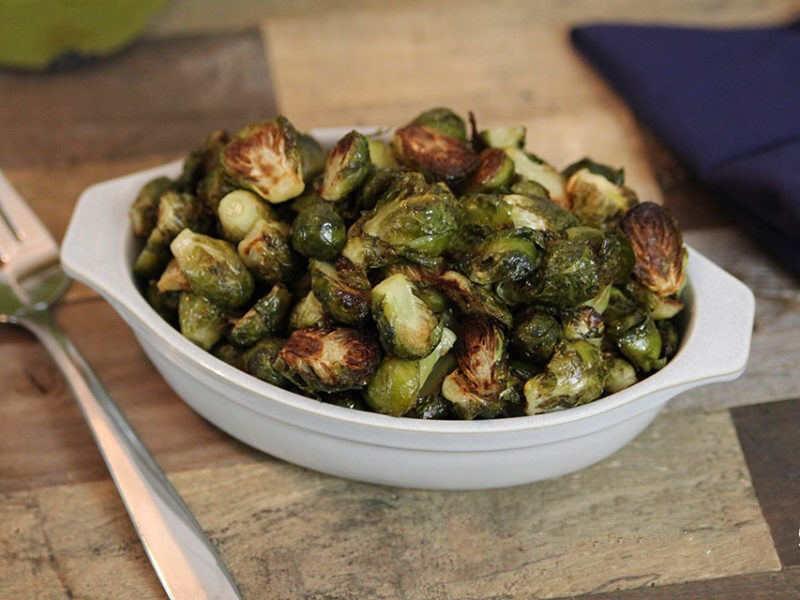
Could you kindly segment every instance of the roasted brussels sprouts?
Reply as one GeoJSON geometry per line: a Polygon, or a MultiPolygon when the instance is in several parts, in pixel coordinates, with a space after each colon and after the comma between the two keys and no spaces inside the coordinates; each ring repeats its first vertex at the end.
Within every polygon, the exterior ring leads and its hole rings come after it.
{"type": "Polygon", "coordinates": [[[540,184],[547,190],[551,201],[565,208],[569,208],[568,198],[566,194],[564,177],[554,168],[537,157],[519,148],[513,147],[506,147],[505,151],[514,164],[515,173],[523,178],[540,184]]]}
{"type": "Polygon", "coordinates": [[[372,376],[380,360],[380,347],[377,341],[370,333],[355,329],[340,328],[329,330],[319,329],[294,331],[282,346],[274,367],[293,384],[309,393],[322,392],[329,393],[365,387],[372,376]]]}
{"type": "Polygon", "coordinates": [[[336,265],[313,259],[309,263],[309,269],[312,279],[312,290],[327,314],[343,324],[355,326],[364,326],[370,321],[370,295],[371,287],[366,275],[362,270],[345,259],[341,261],[336,265]]]}
{"type": "Polygon", "coordinates": [[[620,230],[632,246],[636,258],[634,276],[643,286],[660,296],[669,296],[680,291],[684,283],[684,252],[682,236],[674,221],[664,208],[651,202],[645,202],[628,211],[620,223],[620,230]]]}
{"type": "Polygon", "coordinates": [[[179,327],[182,335],[205,350],[210,350],[223,336],[228,326],[228,322],[225,311],[210,300],[201,295],[189,292],[183,292],[180,297],[178,308],[179,327]]]}
{"type": "Polygon", "coordinates": [[[440,291],[464,313],[468,315],[478,315],[483,314],[491,317],[507,327],[511,327],[513,319],[511,314],[500,299],[488,289],[474,284],[465,276],[455,271],[448,271],[438,278],[435,283],[436,288],[440,291]]]}
{"type": "Polygon", "coordinates": [[[649,316],[640,323],[626,330],[616,336],[617,345],[624,356],[640,371],[646,373],[653,370],[657,370],[664,366],[666,359],[662,357],[662,341],[660,332],[654,321],[649,316]]]}
{"type": "Polygon", "coordinates": [[[590,158],[586,157],[567,166],[562,172],[563,176],[568,179],[574,174],[581,170],[587,170],[591,173],[601,175],[611,183],[617,186],[623,186],[625,179],[624,168],[615,169],[609,166],[595,162],[590,158]]]}
{"type": "Polygon", "coordinates": [[[298,266],[298,259],[290,244],[290,228],[282,222],[259,220],[255,223],[247,234],[238,244],[238,253],[241,259],[257,280],[266,285],[271,285],[291,278],[298,266]]]}
{"type": "Polygon", "coordinates": [[[232,342],[242,346],[249,346],[265,336],[274,334],[280,331],[286,324],[286,319],[290,306],[291,296],[285,285],[279,283],[274,285],[269,293],[261,298],[240,318],[234,323],[228,337],[232,342]]]}
{"type": "Polygon", "coordinates": [[[594,344],[599,347],[605,334],[605,325],[602,317],[600,313],[590,306],[585,306],[575,309],[568,309],[562,312],[562,323],[564,340],[573,341],[584,340],[594,344]]]}
{"type": "Polygon", "coordinates": [[[192,290],[224,308],[234,308],[245,304],[251,297],[254,287],[254,279],[232,246],[228,242],[216,239],[184,229],[173,241],[170,247],[182,272],[188,280],[192,290]]]}
{"type": "Polygon", "coordinates": [[[566,191],[568,195],[571,209],[584,224],[606,230],[615,230],[618,221],[624,214],[638,203],[638,199],[635,193],[628,188],[616,185],[603,176],[592,172],[588,169],[584,168],[572,174],[566,184],[566,191]]]}
{"type": "Polygon", "coordinates": [[[334,321],[325,311],[324,307],[317,299],[313,292],[308,292],[300,301],[295,304],[289,316],[289,330],[321,328],[329,328],[334,325],[334,321]]]}
{"type": "Polygon", "coordinates": [[[475,152],[463,141],[421,124],[412,124],[394,131],[393,142],[395,153],[401,163],[413,169],[421,171],[427,177],[449,183],[456,183],[462,181],[478,167],[478,161],[475,152]]]}
{"type": "Polygon", "coordinates": [[[297,144],[301,162],[303,179],[307,183],[324,171],[326,159],[326,152],[320,144],[314,137],[307,133],[298,133],[297,144]]]}
{"type": "Polygon", "coordinates": [[[529,309],[521,314],[514,328],[511,343],[513,349],[521,358],[537,363],[547,362],[552,356],[556,346],[562,337],[562,330],[558,320],[545,312],[529,309]]]}
{"type": "Polygon", "coordinates": [[[475,250],[470,260],[469,277],[472,281],[480,285],[485,285],[503,280],[508,281],[515,281],[527,278],[538,268],[541,259],[539,245],[543,244],[543,239],[536,236],[536,232],[527,228],[506,229],[490,234],[475,250]]]}
{"type": "Polygon", "coordinates": [[[608,394],[612,394],[631,386],[637,382],[637,376],[635,368],[627,361],[618,357],[608,360],[608,371],[604,387],[604,393],[608,394]]]}
{"type": "Polygon", "coordinates": [[[479,136],[483,143],[489,147],[498,149],[513,148],[525,148],[526,128],[523,126],[516,127],[505,127],[491,128],[480,132],[479,136]]]}
{"type": "Polygon", "coordinates": [[[352,131],[345,136],[331,149],[325,164],[324,177],[320,194],[323,199],[337,202],[352,192],[362,183],[369,173],[371,166],[368,141],[365,136],[355,131],[352,131]]]}
{"type": "Polygon", "coordinates": [[[224,237],[232,243],[237,244],[243,240],[258,220],[274,221],[276,217],[273,209],[254,193],[244,190],[236,190],[225,195],[219,203],[217,214],[224,237]]]}
{"type": "Polygon", "coordinates": [[[280,203],[298,196],[303,192],[305,187],[302,169],[302,158],[298,142],[299,134],[285,117],[279,115],[277,119],[250,125],[241,130],[222,150],[221,161],[226,175],[234,185],[254,192],[271,203],[280,203]]]}
{"type": "Polygon", "coordinates": [[[525,412],[530,415],[549,411],[557,408],[582,405],[599,398],[603,392],[608,368],[599,348],[585,341],[568,342],[562,341],[558,345],[544,372],[533,377],[524,384],[526,404],[525,412]]]}
{"type": "Polygon", "coordinates": [[[413,120],[411,124],[421,125],[447,136],[454,138],[463,142],[467,142],[467,136],[466,125],[463,119],[450,109],[442,107],[438,107],[425,111],[413,120]]]}
{"type": "Polygon", "coordinates": [[[365,397],[368,406],[374,411],[395,416],[402,416],[414,407],[419,400],[421,390],[436,364],[452,347],[456,337],[452,331],[444,328],[439,343],[429,355],[417,360],[412,360],[389,356],[384,357],[366,388],[365,397]]]}
{"type": "Polygon", "coordinates": [[[582,243],[566,240],[555,240],[549,244],[539,271],[539,283],[533,295],[534,300],[558,307],[565,308],[575,306],[593,298],[600,290],[599,276],[597,262],[591,249],[582,243]]]}
{"type": "Polygon", "coordinates": [[[414,359],[427,356],[440,342],[443,327],[439,319],[421,298],[415,285],[404,274],[398,273],[385,279],[373,288],[371,294],[371,307],[372,315],[376,323],[381,342],[386,352],[398,357],[414,359]]]}
{"type": "Polygon", "coordinates": [[[341,217],[328,202],[318,202],[308,206],[299,212],[292,226],[292,245],[295,250],[306,257],[329,261],[337,257],[345,245],[347,233],[345,223],[341,217]]]}
{"type": "Polygon", "coordinates": [[[382,140],[369,137],[367,138],[368,144],[370,161],[374,167],[379,168],[396,167],[398,163],[395,158],[390,144],[382,140]]]}
{"type": "Polygon", "coordinates": [[[514,174],[514,164],[503,150],[495,148],[487,148],[478,155],[478,167],[466,185],[466,190],[472,192],[489,192],[501,188],[509,183],[514,174]]]}
{"type": "Polygon", "coordinates": [[[509,205],[512,223],[516,227],[527,227],[531,229],[545,231],[562,231],[578,224],[577,217],[562,207],[546,199],[534,196],[527,196],[516,194],[503,196],[504,201],[509,205]]]}
{"type": "Polygon", "coordinates": [[[166,192],[174,189],[175,185],[168,177],[158,177],[145,184],[139,192],[129,211],[133,234],[138,237],[148,237],[157,224],[160,196],[166,192]]]}
{"type": "MultiPolygon", "coordinates": [[[[514,227],[515,223],[512,219],[512,205],[499,196],[491,194],[471,194],[461,198],[458,206],[461,228],[469,233],[477,233],[481,238],[493,231],[514,227]]],[[[527,226],[522,223],[516,226],[527,226]]]]}
{"type": "Polygon", "coordinates": [[[259,341],[245,352],[242,357],[242,361],[246,372],[264,381],[280,387],[287,387],[289,382],[276,367],[276,362],[284,344],[282,339],[274,337],[269,337],[259,341]]]}

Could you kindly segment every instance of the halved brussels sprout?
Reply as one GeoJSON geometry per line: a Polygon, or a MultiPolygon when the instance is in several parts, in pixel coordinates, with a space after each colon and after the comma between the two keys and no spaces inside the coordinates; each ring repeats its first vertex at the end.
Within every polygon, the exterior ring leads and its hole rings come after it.
{"type": "Polygon", "coordinates": [[[344,247],[347,237],[345,222],[328,202],[317,202],[301,210],[295,219],[292,228],[292,245],[295,250],[304,256],[329,261],[335,259],[344,247]]]}
{"type": "Polygon", "coordinates": [[[302,159],[298,141],[299,134],[285,117],[279,115],[277,119],[250,125],[241,130],[222,150],[221,161],[226,175],[235,185],[252,191],[271,203],[280,203],[298,196],[303,192],[305,187],[302,169],[302,159]]]}
{"type": "Polygon", "coordinates": [[[370,320],[370,296],[371,286],[364,271],[345,259],[335,265],[326,262],[313,259],[308,262],[312,280],[312,288],[314,295],[330,316],[342,323],[354,326],[365,326],[370,320]]]}
{"type": "Polygon", "coordinates": [[[562,231],[578,224],[577,217],[565,209],[551,201],[540,197],[511,194],[503,196],[503,200],[510,206],[510,214],[512,222],[515,227],[527,227],[531,229],[543,231],[562,231]]]}
{"type": "Polygon", "coordinates": [[[615,230],[618,221],[624,214],[638,203],[638,198],[634,192],[627,187],[615,185],[602,175],[596,174],[585,168],[572,174],[566,184],[566,189],[572,211],[587,225],[605,230],[615,230]]]}
{"type": "Polygon", "coordinates": [[[224,310],[208,299],[201,295],[189,292],[181,292],[178,308],[179,327],[182,335],[205,350],[211,349],[223,336],[228,326],[228,321],[224,310]]]}
{"type": "Polygon", "coordinates": [[[670,214],[659,205],[649,202],[645,202],[628,211],[620,223],[620,230],[630,243],[636,257],[634,276],[644,286],[660,296],[668,296],[679,292],[684,284],[684,252],[682,235],[670,214]]]}
{"type": "Polygon", "coordinates": [[[439,343],[433,351],[425,357],[417,360],[412,360],[389,356],[384,357],[367,386],[365,393],[365,399],[369,407],[376,412],[397,416],[403,416],[416,405],[419,399],[421,390],[436,364],[453,346],[456,336],[451,330],[444,328],[439,343]]]}
{"type": "Polygon", "coordinates": [[[611,183],[617,186],[623,186],[625,179],[624,168],[615,169],[607,165],[595,162],[590,158],[586,157],[567,166],[562,172],[563,176],[568,179],[575,173],[581,170],[585,169],[594,174],[601,175],[611,183]]]}
{"type": "Polygon", "coordinates": [[[326,313],[324,308],[316,297],[313,292],[308,292],[302,299],[295,304],[289,316],[289,331],[300,329],[327,328],[332,327],[334,323],[332,318],[326,313]]]}
{"type": "Polygon", "coordinates": [[[374,167],[379,168],[396,167],[398,164],[395,158],[390,144],[383,140],[367,137],[370,161],[374,167]]]}
{"type": "Polygon", "coordinates": [[[596,260],[591,249],[584,244],[568,240],[554,240],[548,247],[544,257],[543,263],[538,272],[538,284],[533,295],[533,299],[561,308],[573,307],[593,298],[600,290],[599,274],[596,260]]]}
{"type": "Polygon", "coordinates": [[[166,177],[158,177],[146,183],[139,192],[129,211],[133,234],[138,237],[148,237],[155,226],[158,218],[159,202],[161,195],[168,191],[173,190],[175,186],[174,182],[166,177]]]}
{"type": "Polygon", "coordinates": [[[420,358],[428,355],[439,344],[443,327],[439,319],[421,298],[415,285],[403,274],[397,273],[385,279],[373,288],[371,294],[371,305],[372,315],[376,323],[382,345],[387,352],[401,358],[420,358]]]}
{"type": "Polygon", "coordinates": [[[242,357],[243,366],[243,370],[252,375],[264,381],[280,387],[286,387],[290,383],[276,367],[276,363],[284,342],[281,338],[270,337],[261,340],[245,352],[242,357]]]}
{"type": "Polygon", "coordinates": [[[531,308],[520,314],[512,335],[511,345],[515,352],[524,359],[537,363],[543,363],[549,361],[553,354],[558,343],[562,337],[562,329],[557,319],[546,313],[531,308]]]}
{"type": "Polygon", "coordinates": [[[495,296],[490,290],[474,284],[465,276],[455,271],[448,271],[436,280],[435,286],[451,301],[458,307],[461,312],[470,315],[477,315],[482,314],[492,317],[507,327],[511,327],[513,320],[512,315],[500,299],[495,296]]]}
{"type": "Polygon", "coordinates": [[[533,155],[515,147],[508,147],[504,150],[514,163],[515,173],[524,178],[538,183],[547,189],[551,201],[565,208],[570,208],[566,193],[564,177],[555,168],[533,155]]]}
{"type": "Polygon", "coordinates": [[[654,321],[649,316],[637,325],[626,330],[616,336],[617,345],[624,356],[640,371],[645,373],[662,368],[666,362],[666,358],[662,357],[662,341],[660,332],[654,321]]]}
{"type": "Polygon", "coordinates": [[[618,357],[608,360],[608,372],[604,387],[604,393],[608,394],[612,394],[631,386],[637,382],[637,376],[635,368],[627,361],[618,357]]]}
{"type": "Polygon", "coordinates": [[[326,161],[323,180],[320,195],[323,199],[337,202],[352,192],[362,183],[369,173],[371,166],[368,141],[365,136],[355,131],[352,131],[339,140],[331,150],[326,161]]]}
{"type": "Polygon", "coordinates": [[[224,196],[218,206],[217,214],[224,238],[237,245],[244,238],[258,220],[273,221],[277,218],[273,209],[254,193],[244,190],[235,190],[224,196]]]}
{"type": "Polygon", "coordinates": [[[287,288],[283,284],[279,283],[274,285],[270,292],[261,298],[240,318],[234,323],[228,337],[233,342],[242,346],[247,346],[252,344],[264,337],[278,332],[286,325],[286,319],[290,306],[291,296],[287,288]]]}
{"type": "Polygon", "coordinates": [[[245,304],[253,294],[254,284],[252,276],[230,243],[184,229],[173,241],[170,247],[181,270],[188,280],[193,291],[206,297],[216,304],[224,308],[234,308],[245,304]]]}
{"type": "Polygon", "coordinates": [[[536,232],[527,228],[516,228],[498,231],[491,234],[474,250],[469,265],[469,278],[474,282],[480,285],[491,284],[502,280],[509,281],[515,281],[527,278],[537,269],[541,261],[539,246],[543,240],[537,239],[536,232]]]}
{"type": "Polygon", "coordinates": [[[478,162],[475,152],[463,141],[440,132],[425,125],[412,124],[394,131],[393,144],[396,155],[401,163],[413,169],[421,171],[428,177],[450,183],[461,181],[477,168],[478,162]]]}
{"type": "Polygon", "coordinates": [[[562,312],[562,320],[564,340],[573,341],[584,340],[598,346],[601,344],[605,331],[605,325],[602,316],[593,308],[589,306],[585,306],[574,309],[568,309],[562,312]]]}
{"type": "Polygon", "coordinates": [[[308,392],[335,392],[365,387],[373,374],[380,359],[380,345],[368,332],[354,329],[340,328],[331,330],[316,329],[294,331],[282,346],[274,368],[298,387],[308,392]]]}
{"type": "Polygon", "coordinates": [[[524,384],[526,403],[525,413],[532,415],[563,407],[576,406],[588,403],[598,398],[602,395],[607,374],[607,366],[600,349],[594,345],[584,341],[568,342],[562,341],[558,345],[544,372],[533,377],[524,384]]]}
{"type": "Polygon", "coordinates": [[[502,149],[509,148],[525,148],[526,129],[523,125],[515,127],[500,127],[487,129],[480,132],[480,139],[488,146],[492,148],[502,149]]]}
{"type": "Polygon", "coordinates": [[[325,151],[319,142],[311,135],[307,133],[299,133],[297,141],[301,162],[303,179],[307,183],[324,171],[326,159],[326,155],[325,151]]]}
{"type": "Polygon", "coordinates": [[[514,174],[514,164],[503,150],[495,148],[487,148],[478,155],[478,167],[464,188],[471,192],[487,192],[495,190],[508,184],[514,174]]]}
{"type": "Polygon", "coordinates": [[[462,118],[450,109],[445,107],[437,107],[426,111],[419,115],[411,122],[413,124],[425,126],[442,134],[461,141],[466,142],[467,138],[466,124],[462,118]]]}
{"type": "Polygon", "coordinates": [[[298,266],[298,258],[290,246],[290,229],[286,224],[276,221],[267,221],[260,219],[255,223],[247,234],[238,244],[238,253],[245,265],[260,282],[268,285],[272,285],[280,281],[288,281],[293,275],[298,266]]]}
{"type": "Polygon", "coordinates": [[[493,397],[501,392],[504,387],[503,381],[507,371],[507,340],[503,330],[496,321],[484,315],[479,315],[464,321],[454,346],[454,351],[460,371],[469,381],[477,394],[485,398],[493,397]]]}

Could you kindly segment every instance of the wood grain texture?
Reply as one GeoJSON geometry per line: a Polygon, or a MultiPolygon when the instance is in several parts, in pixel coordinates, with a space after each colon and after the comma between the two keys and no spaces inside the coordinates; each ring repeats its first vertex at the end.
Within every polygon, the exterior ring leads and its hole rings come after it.
{"type": "MultiPolygon", "coordinates": [[[[677,413],[659,418],[642,436],[612,458],[579,473],[522,487],[476,492],[430,492],[379,487],[332,478],[265,457],[249,463],[177,472],[171,478],[219,549],[247,598],[386,598],[430,600],[557,597],[779,569],[779,563],[751,487],[728,412],[709,412],[677,413]]],[[[25,548],[28,556],[52,556],[43,569],[29,574],[26,589],[58,590],[66,586],[78,598],[161,598],[152,574],[148,572],[132,530],[109,482],[87,482],[12,492],[2,496],[14,548],[25,548]],[[113,583],[98,574],[114,571],[113,583]]],[[[0,582],[6,574],[24,571],[32,559],[5,555],[0,582]]],[[[2,598],[24,598],[11,587],[0,591],[2,598]]]]}

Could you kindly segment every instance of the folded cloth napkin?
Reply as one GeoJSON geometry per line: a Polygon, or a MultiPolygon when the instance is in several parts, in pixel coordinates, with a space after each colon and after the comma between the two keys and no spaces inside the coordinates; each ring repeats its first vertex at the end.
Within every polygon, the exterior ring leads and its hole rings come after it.
{"type": "Polygon", "coordinates": [[[611,83],[637,114],[694,172],[755,239],[800,276],[800,21],[788,26],[752,29],[708,29],[604,24],[577,27],[571,31],[572,41],[585,58],[611,83]]]}

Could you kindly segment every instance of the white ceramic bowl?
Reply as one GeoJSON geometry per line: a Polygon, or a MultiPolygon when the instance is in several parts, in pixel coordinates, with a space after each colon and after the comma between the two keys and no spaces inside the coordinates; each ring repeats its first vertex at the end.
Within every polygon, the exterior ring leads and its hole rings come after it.
{"type": "MultiPolygon", "coordinates": [[[[666,367],[628,389],[580,407],[542,415],[482,421],[425,421],[357,411],[327,404],[270,385],[232,367],[192,344],[171,327],[149,306],[135,285],[130,269],[137,250],[126,213],[142,184],[158,175],[177,176],[182,165],[179,161],[92,186],[81,195],[63,242],[61,257],[65,270],[74,278],[97,290],[127,322],[154,365],[183,400],[204,418],[243,442],[284,460],[334,475],[381,484],[421,488],[464,489],[508,486],[549,478],[581,469],[611,455],[641,432],[673,396],[696,386],[734,379],[743,372],[748,358],[755,301],[750,289],[697,252],[689,248],[687,304],[684,315],[681,349],[666,367]]],[[[333,144],[347,129],[335,128],[314,132],[323,143],[333,144]]]]}

